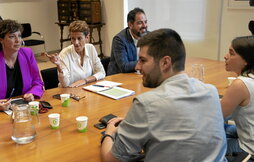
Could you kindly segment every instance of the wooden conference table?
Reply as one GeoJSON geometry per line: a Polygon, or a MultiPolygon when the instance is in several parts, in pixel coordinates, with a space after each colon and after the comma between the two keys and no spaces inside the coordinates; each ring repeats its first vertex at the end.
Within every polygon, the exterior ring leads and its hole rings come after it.
{"type": "MultiPolygon", "coordinates": [[[[130,73],[126,74],[119,74],[107,77],[104,79],[123,83],[122,87],[133,90],[135,90],[136,94],[119,100],[115,100],[90,92],[83,90],[81,87],[77,88],[58,88],[46,90],[41,100],[45,100],[51,103],[53,107],[48,113],[43,114],[39,114],[39,121],[33,117],[36,129],[37,135],[36,139],[31,143],[23,145],[16,144],[11,140],[12,130],[12,123],[10,117],[4,113],[0,113],[0,159],[5,162],[22,161],[30,162],[51,161],[61,161],[71,162],[75,161],[100,162],[100,144],[101,132],[104,130],[99,130],[93,127],[94,124],[98,122],[99,118],[110,113],[124,117],[131,105],[133,98],[137,95],[150,90],[149,88],[144,88],[142,84],[142,76],[134,73],[130,73]],[[51,96],[58,93],[72,93],[81,96],[87,96],[79,101],[71,100],[71,105],[68,107],[61,107],[60,100],[54,99],[51,96]],[[82,115],[88,116],[88,131],[84,133],[77,132],[75,118],[82,115]],[[60,128],[56,130],[50,129],[49,125],[48,116],[51,113],[60,113],[61,117],[60,128]]],[[[225,72],[224,67],[224,62],[198,58],[188,58],[186,66],[186,72],[190,74],[190,68],[192,63],[200,63],[204,64],[205,70],[205,78],[204,82],[212,84],[216,86],[220,94],[223,94],[227,87],[227,76],[233,76],[232,73],[225,72]]]]}

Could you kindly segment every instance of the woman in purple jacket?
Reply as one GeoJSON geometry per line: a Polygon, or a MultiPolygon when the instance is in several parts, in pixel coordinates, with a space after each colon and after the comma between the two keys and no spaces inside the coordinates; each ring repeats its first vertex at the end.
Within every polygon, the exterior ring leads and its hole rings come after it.
{"type": "Polygon", "coordinates": [[[38,66],[35,59],[33,52],[30,48],[21,48],[22,41],[21,34],[23,30],[22,26],[14,20],[4,20],[0,22],[0,100],[0,110],[7,110],[10,106],[10,100],[6,99],[16,96],[23,95],[24,100],[31,101],[35,98],[40,98],[43,93],[43,83],[40,77],[39,72],[38,66]]]}

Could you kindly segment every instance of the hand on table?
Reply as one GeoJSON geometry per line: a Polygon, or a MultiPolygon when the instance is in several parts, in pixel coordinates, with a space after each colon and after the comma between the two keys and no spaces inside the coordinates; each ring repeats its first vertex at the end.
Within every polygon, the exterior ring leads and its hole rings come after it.
{"type": "Polygon", "coordinates": [[[9,109],[11,106],[11,98],[10,100],[4,99],[2,100],[0,100],[0,110],[2,111],[9,110],[9,109]]]}
{"type": "Polygon", "coordinates": [[[117,118],[111,118],[113,119],[109,120],[107,126],[105,134],[106,132],[106,134],[113,135],[115,132],[116,134],[118,124],[124,119],[120,117],[115,117],[117,118]]]}
{"type": "Polygon", "coordinates": [[[26,93],[28,94],[24,94],[23,98],[25,99],[23,100],[30,102],[28,101],[33,101],[34,99],[34,95],[31,93],[26,93]]]}
{"type": "Polygon", "coordinates": [[[73,87],[71,88],[75,87],[79,87],[79,86],[87,84],[86,83],[86,81],[84,80],[79,80],[69,85],[68,87],[73,87]]]}

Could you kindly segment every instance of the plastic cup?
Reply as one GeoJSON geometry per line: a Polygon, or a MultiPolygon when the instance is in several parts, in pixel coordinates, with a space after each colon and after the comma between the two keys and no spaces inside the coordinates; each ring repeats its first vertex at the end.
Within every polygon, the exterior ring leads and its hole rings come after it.
{"type": "Polygon", "coordinates": [[[48,115],[50,124],[50,127],[53,129],[58,129],[60,124],[60,114],[56,113],[53,113],[48,115]]]}
{"type": "Polygon", "coordinates": [[[205,80],[204,79],[204,65],[202,64],[192,64],[191,67],[191,76],[200,80],[201,81],[205,80]]]}
{"type": "Polygon", "coordinates": [[[86,116],[80,116],[76,118],[77,124],[77,128],[79,132],[86,132],[87,130],[88,117],[86,116]]]}
{"type": "Polygon", "coordinates": [[[30,103],[29,101],[30,111],[31,115],[37,115],[39,111],[39,102],[37,101],[31,101],[30,103]]]}
{"type": "Polygon", "coordinates": [[[232,83],[236,78],[237,77],[228,77],[228,85],[229,87],[232,83]]]}
{"type": "Polygon", "coordinates": [[[70,94],[62,94],[60,95],[61,99],[61,102],[63,107],[68,107],[70,104],[70,94]]]}

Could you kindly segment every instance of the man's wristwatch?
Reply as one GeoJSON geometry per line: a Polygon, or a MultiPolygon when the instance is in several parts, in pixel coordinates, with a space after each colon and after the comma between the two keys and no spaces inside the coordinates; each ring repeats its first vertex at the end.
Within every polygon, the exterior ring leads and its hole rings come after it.
{"type": "Polygon", "coordinates": [[[111,135],[107,134],[104,134],[101,139],[101,145],[106,137],[110,137],[114,143],[114,139],[111,135]]]}

